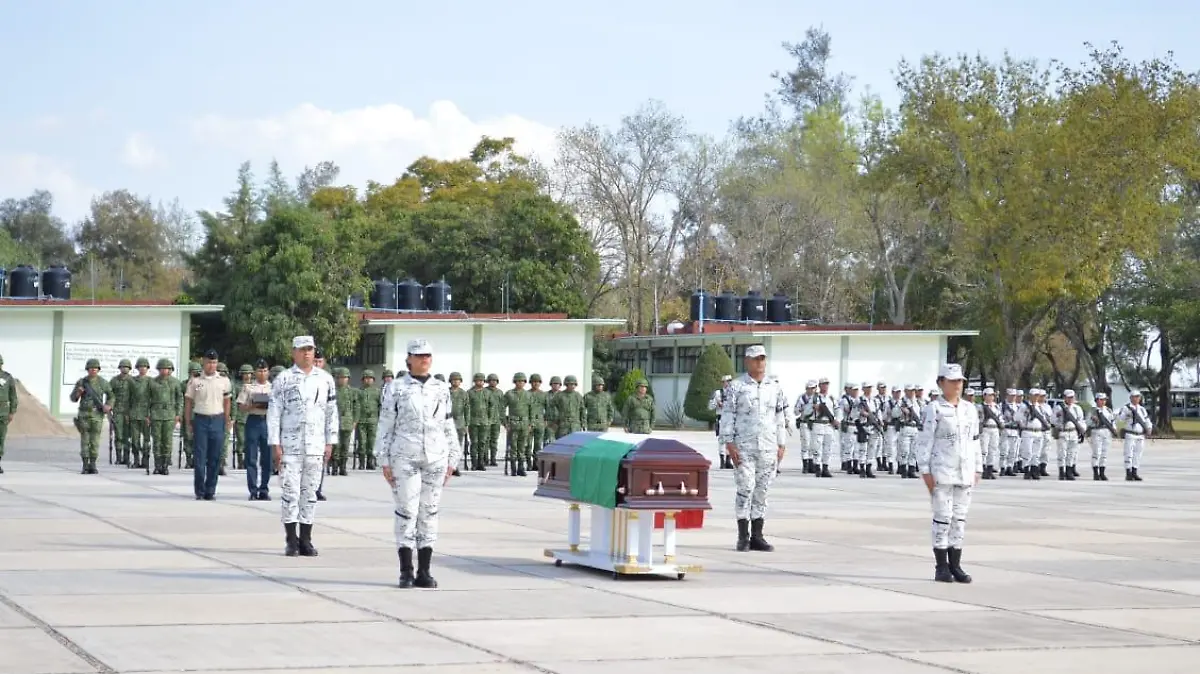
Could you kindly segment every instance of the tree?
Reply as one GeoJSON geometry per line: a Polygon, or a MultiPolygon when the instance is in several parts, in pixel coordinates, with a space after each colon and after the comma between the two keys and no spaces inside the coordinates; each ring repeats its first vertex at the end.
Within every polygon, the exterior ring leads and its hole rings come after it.
{"type": "MultiPolygon", "coordinates": [[[[641,380],[649,381],[641,369],[637,368],[625,373],[617,389],[613,395],[613,404],[619,414],[623,411],[625,403],[630,396],[636,394],[637,383],[641,380]]],[[[647,395],[654,397],[653,388],[649,386],[647,388],[647,395]]]]}
{"type": "Polygon", "coordinates": [[[784,42],[783,47],[795,61],[793,69],[785,73],[776,72],[771,75],[778,85],[776,95],[794,111],[797,119],[802,120],[813,110],[827,107],[837,110],[840,116],[848,110],[847,101],[853,79],[842,73],[831,73],[829,69],[832,52],[832,37],[822,28],[810,27],[805,31],[805,39],[799,43],[784,42]]]}
{"type": "Polygon", "coordinates": [[[174,264],[178,249],[165,224],[158,219],[158,214],[150,201],[125,190],[114,190],[92,199],[90,214],[81,222],[75,238],[83,260],[95,265],[98,273],[97,286],[91,290],[96,297],[111,296],[108,288],[123,296],[129,290],[135,297],[162,296],[179,287],[180,275],[169,271],[168,264],[174,264]]]}
{"type": "Polygon", "coordinates": [[[24,199],[9,198],[0,203],[0,225],[14,243],[22,246],[21,251],[33,256],[20,262],[39,266],[47,266],[54,263],[69,264],[74,260],[76,254],[63,221],[53,215],[53,196],[49,191],[37,190],[24,199]]]}
{"type": "Polygon", "coordinates": [[[696,362],[687,390],[684,403],[684,413],[690,418],[712,425],[718,418],[717,412],[708,409],[708,403],[714,391],[721,388],[723,384],[722,378],[727,375],[731,376],[735,374],[733,361],[720,345],[710,344],[704,348],[696,362]]]}

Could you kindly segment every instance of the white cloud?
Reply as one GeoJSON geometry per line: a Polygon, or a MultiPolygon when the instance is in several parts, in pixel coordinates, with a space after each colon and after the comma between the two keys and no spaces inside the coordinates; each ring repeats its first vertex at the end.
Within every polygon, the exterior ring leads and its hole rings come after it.
{"type": "Polygon", "coordinates": [[[311,104],[303,104],[278,116],[255,119],[240,119],[211,115],[195,120],[192,125],[193,134],[202,142],[232,149],[257,162],[277,158],[288,174],[297,173],[304,166],[330,159],[342,167],[341,181],[358,184],[371,180],[387,183],[400,176],[411,162],[421,156],[448,159],[466,156],[482,136],[516,138],[516,152],[529,156],[550,159],[554,150],[556,129],[515,115],[476,121],[468,118],[452,101],[439,101],[432,104],[425,118],[399,105],[391,104],[340,111],[326,110],[311,104]]]}
{"type": "Polygon", "coordinates": [[[86,216],[90,210],[90,201],[100,190],[77,179],[68,166],[54,159],[34,154],[0,154],[0,184],[3,190],[0,198],[23,198],[38,189],[49,190],[53,195],[55,200],[54,213],[71,225],[86,216]]]}
{"type": "Polygon", "coordinates": [[[138,169],[147,169],[160,165],[163,161],[147,135],[141,133],[133,133],[128,136],[122,151],[121,159],[126,165],[138,169]]]}

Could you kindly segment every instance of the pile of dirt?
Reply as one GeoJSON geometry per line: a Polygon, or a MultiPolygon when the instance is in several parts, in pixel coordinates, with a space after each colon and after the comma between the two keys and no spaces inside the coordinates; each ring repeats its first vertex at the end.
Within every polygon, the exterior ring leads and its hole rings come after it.
{"type": "Polygon", "coordinates": [[[17,380],[18,408],[8,428],[8,437],[78,437],[78,433],[74,428],[63,424],[39,401],[28,392],[17,380]]]}

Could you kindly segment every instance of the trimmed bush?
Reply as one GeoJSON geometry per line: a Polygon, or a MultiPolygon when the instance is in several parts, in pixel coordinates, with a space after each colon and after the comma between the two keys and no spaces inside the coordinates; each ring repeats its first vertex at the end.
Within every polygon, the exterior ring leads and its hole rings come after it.
{"type": "Polygon", "coordinates": [[[722,376],[727,375],[734,376],[734,364],[721,346],[713,344],[706,347],[699,356],[689,382],[684,404],[684,413],[691,419],[712,424],[717,420],[717,413],[707,408],[713,391],[722,387],[722,376]]]}

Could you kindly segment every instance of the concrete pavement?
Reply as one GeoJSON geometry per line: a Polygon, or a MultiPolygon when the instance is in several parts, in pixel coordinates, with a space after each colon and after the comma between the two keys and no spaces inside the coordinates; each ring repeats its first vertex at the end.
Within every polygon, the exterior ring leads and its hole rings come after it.
{"type": "MultiPolygon", "coordinates": [[[[190,470],[162,477],[100,464],[100,476],[81,476],[71,443],[12,439],[0,481],[0,674],[112,672],[262,672],[276,669],[327,674],[427,674],[553,672],[562,674],[755,672],[759,674],[869,672],[873,674],[978,673],[1194,674],[1200,665],[1200,442],[1155,441],[1147,448],[1143,483],[1124,483],[1118,454],[1111,481],[1075,481],[1002,479],[982,483],[972,508],[963,565],[976,581],[968,586],[933,583],[927,502],[919,482],[891,477],[820,480],[801,474],[795,450],[774,488],[767,533],[777,550],[770,554],[733,552],[732,471],[712,471],[713,506],[703,530],[680,532],[680,559],[706,568],[685,578],[613,580],[609,575],[550,564],[540,552],[565,541],[565,503],[531,497],[535,478],[506,478],[498,471],[464,474],[446,493],[434,570],[440,590],[397,590],[389,490],[377,473],[327,478],[314,536],[319,558],[284,558],[278,502],[248,502],[240,470],[222,478],[216,503],[192,500],[190,470]]],[[[707,454],[714,454],[711,433],[673,433],[707,454]]]]}

